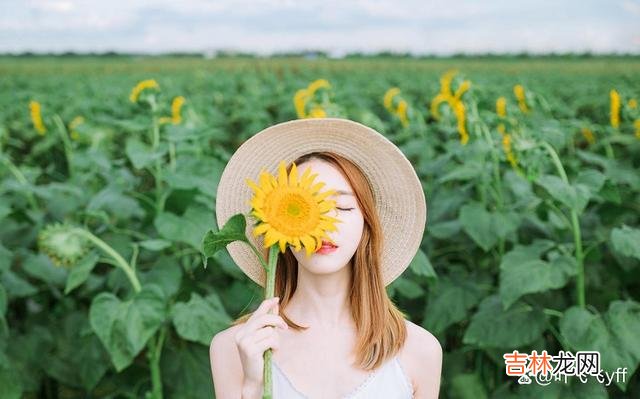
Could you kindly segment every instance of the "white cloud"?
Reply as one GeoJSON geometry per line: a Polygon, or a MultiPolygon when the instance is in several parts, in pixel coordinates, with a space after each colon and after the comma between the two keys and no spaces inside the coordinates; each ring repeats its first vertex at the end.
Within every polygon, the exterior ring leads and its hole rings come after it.
{"type": "Polygon", "coordinates": [[[194,0],[145,0],[131,1],[33,0],[8,2],[4,0],[0,6],[0,51],[99,51],[112,50],[153,52],[214,50],[220,48],[264,53],[304,49],[320,49],[336,54],[352,51],[375,51],[388,50],[421,53],[549,51],[639,51],[637,18],[629,16],[640,9],[638,1],[626,0],[619,2],[617,7],[593,0],[558,2],[547,0],[531,0],[516,2],[505,0],[478,1],[462,0],[386,0],[364,1],[310,0],[302,2],[290,0],[273,1],[221,0],[216,1],[194,0]]]}

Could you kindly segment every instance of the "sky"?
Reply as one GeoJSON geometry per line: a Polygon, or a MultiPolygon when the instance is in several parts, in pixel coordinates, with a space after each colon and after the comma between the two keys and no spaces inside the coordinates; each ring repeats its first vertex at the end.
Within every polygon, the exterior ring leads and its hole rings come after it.
{"type": "Polygon", "coordinates": [[[94,52],[117,51],[155,54],[165,52],[212,52],[218,50],[250,52],[263,55],[287,51],[320,50],[337,57],[350,52],[370,53],[384,51],[445,55],[456,53],[515,53],[525,51],[531,53],[566,52],[621,53],[640,53],[640,0],[421,0],[341,0],[284,0],[280,1],[184,0],[0,0],[0,53],[39,52],[94,52]]]}

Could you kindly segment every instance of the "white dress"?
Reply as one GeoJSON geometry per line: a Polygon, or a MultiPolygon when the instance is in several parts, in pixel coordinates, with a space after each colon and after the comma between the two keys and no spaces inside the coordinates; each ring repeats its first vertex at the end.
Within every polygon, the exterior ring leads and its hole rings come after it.
{"type": "MultiPolygon", "coordinates": [[[[410,379],[404,371],[396,355],[371,373],[361,384],[350,393],[339,399],[409,399],[413,398],[413,390],[411,384],[410,379]]],[[[296,389],[284,372],[278,366],[272,358],[272,378],[273,386],[272,391],[274,399],[307,399],[309,398],[296,389]]],[[[335,398],[325,398],[328,399],[337,399],[335,398]]]]}

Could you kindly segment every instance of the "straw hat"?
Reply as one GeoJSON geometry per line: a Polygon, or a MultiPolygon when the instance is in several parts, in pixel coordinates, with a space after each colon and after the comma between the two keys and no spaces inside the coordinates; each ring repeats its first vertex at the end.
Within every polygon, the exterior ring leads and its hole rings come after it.
{"type": "MultiPolygon", "coordinates": [[[[294,120],[273,125],[259,132],[244,142],[235,152],[225,167],[218,185],[216,201],[216,214],[219,230],[236,213],[247,214],[250,210],[246,204],[253,194],[252,190],[245,182],[246,178],[256,180],[262,168],[276,176],[278,162],[283,159],[288,164],[304,154],[319,151],[329,151],[339,154],[359,166],[371,185],[383,232],[381,264],[384,284],[388,285],[406,269],[419,249],[426,223],[427,207],[421,183],[411,164],[398,147],[378,132],[364,125],[347,119],[333,118],[313,118],[294,120]]],[[[264,287],[266,274],[255,254],[246,243],[236,241],[227,245],[227,250],[237,265],[254,281],[264,287]]],[[[263,247],[263,234],[254,238],[252,222],[247,221],[246,237],[267,257],[268,249],[263,247]]]]}

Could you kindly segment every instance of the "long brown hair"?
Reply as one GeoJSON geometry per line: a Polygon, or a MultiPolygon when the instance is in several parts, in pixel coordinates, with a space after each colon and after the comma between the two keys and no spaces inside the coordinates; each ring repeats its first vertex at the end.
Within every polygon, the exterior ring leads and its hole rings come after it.
{"type": "MultiPolygon", "coordinates": [[[[398,309],[388,296],[383,281],[381,269],[381,251],[383,238],[373,193],[366,177],[356,165],[340,155],[330,152],[313,152],[302,156],[292,162],[297,165],[312,159],[319,159],[330,163],[337,167],[351,185],[364,218],[364,226],[361,240],[352,259],[352,277],[349,298],[352,316],[356,324],[357,338],[355,350],[357,362],[363,370],[373,370],[396,354],[404,344],[407,333],[404,321],[406,315],[398,309]]],[[[275,296],[280,298],[280,315],[290,327],[298,331],[309,328],[297,324],[287,317],[285,310],[297,287],[298,262],[288,246],[286,252],[278,256],[275,280],[275,296]]],[[[235,320],[232,325],[244,323],[252,314],[248,313],[235,320]]],[[[291,170],[292,164],[287,167],[287,172],[291,170]]]]}

